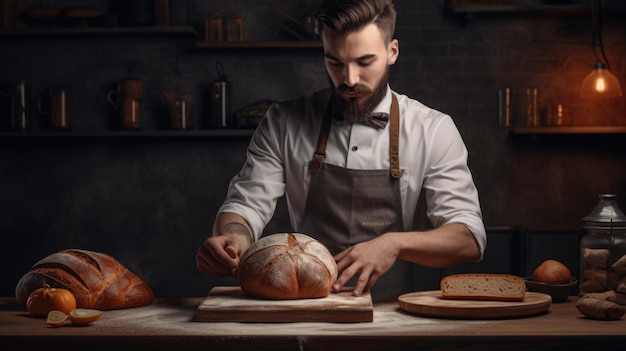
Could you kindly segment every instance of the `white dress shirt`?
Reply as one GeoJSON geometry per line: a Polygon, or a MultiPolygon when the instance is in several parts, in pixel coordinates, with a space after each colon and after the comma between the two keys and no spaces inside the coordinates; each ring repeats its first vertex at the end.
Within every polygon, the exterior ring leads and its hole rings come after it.
{"type": "MultiPolygon", "coordinates": [[[[247,159],[240,172],[231,180],[226,199],[218,211],[239,214],[247,220],[258,239],[274,213],[277,200],[285,193],[293,228],[297,231],[304,212],[309,182],[308,164],[313,157],[326,107],[330,94],[330,89],[324,89],[309,96],[290,101],[273,104],[255,131],[247,151],[247,159]]],[[[486,244],[486,236],[476,187],[467,164],[468,153],[459,132],[450,116],[430,108],[411,98],[397,93],[400,110],[400,133],[399,146],[400,168],[404,172],[400,180],[404,227],[411,229],[413,225],[420,191],[424,190],[428,207],[427,216],[435,227],[450,223],[463,223],[473,234],[483,255],[486,244]]],[[[357,123],[333,123],[326,148],[326,163],[353,169],[389,169],[389,122],[383,130],[357,123]]],[[[373,112],[390,112],[392,90],[388,87],[386,96],[373,112]]]]}

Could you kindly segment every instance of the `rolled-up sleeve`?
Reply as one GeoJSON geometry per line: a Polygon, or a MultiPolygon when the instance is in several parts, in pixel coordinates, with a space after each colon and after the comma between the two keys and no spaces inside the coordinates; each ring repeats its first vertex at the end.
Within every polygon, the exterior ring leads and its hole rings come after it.
{"type": "Polygon", "coordinates": [[[279,145],[282,137],[280,122],[278,118],[271,118],[278,114],[278,105],[274,104],[270,108],[254,133],[247,151],[246,160],[239,173],[231,179],[225,201],[219,209],[218,213],[227,212],[238,214],[246,219],[254,232],[255,238],[259,238],[265,226],[273,216],[277,201],[285,192],[285,179],[284,164],[279,145]]]}
{"type": "Polygon", "coordinates": [[[450,223],[460,223],[465,225],[472,233],[480,249],[482,258],[486,245],[486,235],[481,212],[478,193],[470,170],[467,163],[468,152],[461,136],[451,118],[446,116],[437,120],[428,136],[429,161],[425,170],[423,187],[428,205],[427,215],[435,227],[450,223]]]}

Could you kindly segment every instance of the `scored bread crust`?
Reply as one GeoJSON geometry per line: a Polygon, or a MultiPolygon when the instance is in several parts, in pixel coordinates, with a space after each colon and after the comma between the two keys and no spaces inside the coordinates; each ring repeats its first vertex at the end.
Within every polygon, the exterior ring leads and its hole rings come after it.
{"type": "Polygon", "coordinates": [[[18,282],[16,286],[16,298],[19,304],[25,305],[29,296],[34,290],[43,287],[44,283],[51,287],[69,289],[76,298],[78,308],[96,309],[105,310],[135,307],[151,304],[155,297],[153,291],[147,284],[118,261],[110,255],[92,251],[75,249],[67,249],[50,255],[37,262],[18,282]]]}
{"type": "Polygon", "coordinates": [[[237,276],[242,290],[246,295],[257,298],[278,300],[286,299],[321,298],[329,295],[333,284],[337,277],[337,267],[333,257],[327,248],[320,242],[307,235],[299,233],[277,233],[262,238],[256,242],[242,255],[237,271],[237,276]]]}
{"type": "Polygon", "coordinates": [[[508,274],[472,273],[466,273],[462,274],[456,274],[444,277],[440,283],[441,292],[443,297],[449,299],[491,300],[500,301],[523,301],[526,291],[526,287],[524,279],[520,276],[508,274]]]}

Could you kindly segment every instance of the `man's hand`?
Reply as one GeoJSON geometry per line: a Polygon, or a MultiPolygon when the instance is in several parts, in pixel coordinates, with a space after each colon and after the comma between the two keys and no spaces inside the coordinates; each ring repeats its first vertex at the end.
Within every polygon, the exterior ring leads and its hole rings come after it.
{"type": "Polygon", "coordinates": [[[356,245],[347,249],[335,256],[340,275],[333,287],[333,291],[340,291],[349,279],[359,274],[353,294],[357,296],[372,288],[381,276],[391,269],[396,259],[400,259],[427,267],[436,268],[448,267],[462,263],[477,262],[481,257],[480,250],[471,232],[463,224],[451,223],[429,231],[401,232],[389,232],[373,239],[356,245]]]}
{"type": "MultiPolygon", "coordinates": [[[[196,258],[196,264],[200,272],[210,275],[219,276],[227,276],[234,275],[236,269],[239,263],[239,256],[246,249],[242,249],[240,234],[226,235],[211,237],[205,240],[205,242],[199,247],[196,258]]],[[[243,240],[248,241],[244,237],[243,240]]]]}
{"type": "Polygon", "coordinates": [[[357,282],[352,294],[359,297],[362,293],[371,289],[382,275],[386,273],[392,266],[398,256],[398,250],[390,239],[384,235],[374,239],[353,246],[336,255],[335,258],[340,274],[337,280],[333,285],[333,291],[340,291],[347,282],[354,276],[358,275],[357,282]]]}
{"type": "Polygon", "coordinates": [[[198,248],[196,259],[196,265],[199,271],[208,275],[219,276],[228,276],[235,275],[241,254],[249,248],[252,242],[252,236],[250,228],[244,219],[237,215],[226,213],[221,213],[217,218],[214,225],[213,236],[205,240],[203,244],[198,248]]]}

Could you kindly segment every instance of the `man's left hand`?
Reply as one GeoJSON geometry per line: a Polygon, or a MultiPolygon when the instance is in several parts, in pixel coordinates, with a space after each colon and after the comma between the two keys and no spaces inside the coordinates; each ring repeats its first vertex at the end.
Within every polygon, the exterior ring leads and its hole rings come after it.
{"type": "Polygon", "coordinates": [[[360,296],[362,293],[371,289],[382,275],[386,273],[392,266],[398,256],[398,250],[393,244],[391,239],[383,235],[373,239],[353,246],[343,251],[335,256],[339,274],[337,281],[333,285],[333,290],[337,292],[342,290],[343,286],[354,276],[358,274],[358,278],[353,291],[353,296],[360,296]]]}

